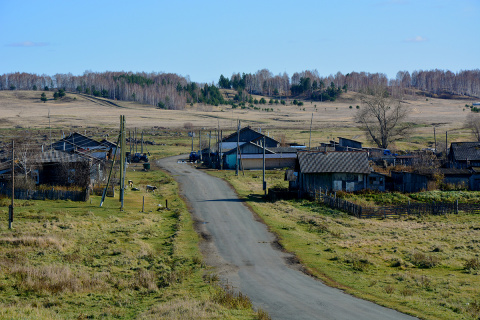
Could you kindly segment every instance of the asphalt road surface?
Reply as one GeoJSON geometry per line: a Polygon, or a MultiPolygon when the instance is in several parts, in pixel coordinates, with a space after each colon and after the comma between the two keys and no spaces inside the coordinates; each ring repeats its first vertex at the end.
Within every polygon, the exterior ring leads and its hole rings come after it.
{"type": "Polygon", "coordinates": [[[159,165],[170,173],[180,185],[181,194],[185,197],[191,208],[198,231],[204,240],[201,245],[207,264],[216,267],[216,271],[223,282],[246,295],[250,298],[256,308],[261,308],[269,313],[272,319],[353,319],[360,320],[415,319],[415,318],[361,299],[356,298],[334,288],[329,287],[300,271],[298,266],[292,265],[292,256],[281,251],[276,244],[274,235],[269,232],[264,224],[258,221],[247,206],[239,199],[229,185],[220,179],[211,176],[185,163],[177,163],[182,156],[159,160],[159,165]]]}

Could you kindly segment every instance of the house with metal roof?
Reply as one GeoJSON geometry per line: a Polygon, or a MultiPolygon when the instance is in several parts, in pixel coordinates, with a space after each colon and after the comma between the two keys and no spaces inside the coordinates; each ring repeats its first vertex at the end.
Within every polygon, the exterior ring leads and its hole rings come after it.
{"type": "Polygon", "coordinates": [[[307,192],[315,190],[344,191],[357,191],[367,188],[368,183],[367,178],[372,171],[369,165],[367,152],[345,152],[339,151],[337,152],[299,152],[296,169],[297,173],[297,186],[300,191],[307,192]]]}
{"type": "Polygon", "coordinates": [[[75,152],[79,153],[88,154],[92,157],[100,159],[106,159],[109,154],[113,154],[115,152],[116,144],[105,140],[100,141],[100,142],[96,140],[76,132],[66,137],[55,142],[51,146],[51,148],[57,150],[67,152],[75,152]]]}
{"type": "Polygon", "coordinates": [[[255,169],[263,169],[263,154],[265,151],[265,165],[266,169],[286,168],[292,168],[295,166],[297,154],[299,148],[287,147],[280,147],[280,142],[249,127],[245,127],[239,130],[239,134],[235,132],[225,138],[216,146],[210,152],[221,152],[221,157],[223,164],[223,168],[231,169],[235,169],[238,158],[239,168],[244,170],[255,169]],[[237,150],[237,143],[238,145],[238,153],[237,150]]]}
{"type": "Polygon", "coordinates": [[[243,128],[239,130],[239,139],[236,131],[228,136],[222,139],[222,143],[223,142],[237,143],[238,140],[241,143],[250,142],[254,142],[258,144],[262,144],[264,136],[265,138],[265,144],[267,148],[274,147],[280,147],[280,142],[272,138],[267,135],[265,135],[260,132],[255,130],[248,126],[243,128]]]}
{"type": "Polygon", "coordinates": [[[448,155],[449,162],[449,166],[455,168],[461,169],[475,167],[480,167],[480,142],[453,142],[450,147],[450,151],[448,155]]]}
{"type": "MultiPolygon", "coordinates": [[[[265,147],[265,168],[269,170],[279,168],[294,168],[296,161],[298,149],[286,147],[271,147],[273,148],[265,147]]],[[[264,151],[263,146],[254,142],[249,142],[240,144],[238,157],[240,169],[248,170],[257,169],[263,169],[263,153],[264,151]]],[[[234,169],[236,165],[237,157],[237,149],[236,146],[224,153],[224,167],[234,169]]]]}
{"type": "Polygon", "coordinates": [[[58,186],[59,185],[65,186],[72,185],[87,187],[93,180],[97,180],[98,176],[100,173],[100,164],[95,162],[92,158],[84,155],[53,150],[39,153],[32,157],[32,178],[35,180],[36,184],[42,184],[58,186]]]}

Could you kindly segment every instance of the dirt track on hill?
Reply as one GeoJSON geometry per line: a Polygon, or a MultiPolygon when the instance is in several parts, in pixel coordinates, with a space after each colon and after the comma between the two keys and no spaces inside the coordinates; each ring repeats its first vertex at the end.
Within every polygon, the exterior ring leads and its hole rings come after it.
{"type": "Polygon", "coordinates": [[[159,165],[172,174],[173,178],[179,182],[182,194],[190,205],[198,231],[203,239],[201,246],[207,264],[214,266],[223,283],[228,285],[248,296],[256,307],[267,311],[273,319],[363,319],[368,320],[415,319],[409,316],[348,295],[340,290],[329,287],[300,271],[299,266],[291,263],[295,260],[290,254],[282,252],[277,245],[274,235],[269,232],[264,224],[256,220],[249,208],[239,199],[229,185],[220,179],[211,176],[187,164],[177,162],[181,157],[164,158],[158,161],[159,165]]]}

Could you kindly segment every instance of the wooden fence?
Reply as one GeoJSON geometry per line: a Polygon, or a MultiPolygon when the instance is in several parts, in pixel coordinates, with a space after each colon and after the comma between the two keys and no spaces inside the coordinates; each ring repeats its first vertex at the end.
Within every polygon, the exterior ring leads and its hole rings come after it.
{"type": "MultiPolygon", "coordinates": [[[[82,201],[86,201],[89,199],[89,195],[88,190],[82,191],[73,191],[49,190],[31,190],[15,189],[15,199],[28,200],[61,200],[82,201]]],[[[11,189],[0,188],[0,194],[11,197],[11,189]]]]}
{"type": "Polygon", "coordinates": [[[457,214],[459,212],[463,212],[473,214],[480,214],[480,204],[474,204],[460,203],[457,201],[453,203],[441,203],[437,202],[427,203],[410,203],[401,205],[391,206],[367,207],[361,206],[332,195],[324,194],[318,191],[312,191],[308,193],[312,200],[326,205],[332,208],[346,212],[358,218],[400,218],[401,216],[412,215],[434,215],[457,214]]]}

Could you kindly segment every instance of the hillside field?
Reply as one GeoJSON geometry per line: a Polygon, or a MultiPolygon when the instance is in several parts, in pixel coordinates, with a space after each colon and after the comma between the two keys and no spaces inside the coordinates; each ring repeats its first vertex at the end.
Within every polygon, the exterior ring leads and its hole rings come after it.
{"type": "MultiPolygon", "coordinates": [[[[41,91],[0,91],[0,128],[13,128],[24,129],[49,128],[56,129],[69,128],[80,132],[96,127],[108,129],[118,127],[119,115],[125,114],[128,128],[150,128],[181,129],[188,128],[213,130],[219,127],[227,132],[235,129],[237,119],[241,121],[242,126],[249,125],[256,129],[261,129],[278,138],[278,134],[286,134],[286,142],[308,143],[310,123],[313,113],[312,132],[312,145],[341,136],[367,142],[366,138],[356,126],[354,119],[358,106],[362,107],[358,96],[355,92],[344,93],[341,98],[334,102],[320,102],[304,101],[303,107],[296,106],[288,99],[286,105],[274,104],[256,105],[260,110],[233,108],[229,105],[212,106],[202,105],[187,106],[185,110],[163,110],[147,105],[143,105],[132,102],[106,100],[68,92],[62,100],[53,100],[51,92],[47,92],[48,101],[44,103],[40,101],[41,91]],[[264,111],[268,108],[274,111],[264,111]]],[[[468,99],[441,99],[417,97],[416,100],[404,100],[410,109],[409,122],[415,123],[415,129],[410,138],[400,143],[398,148],[413,149],[433,145],[433,128],[435,125],[438,141],[444,141],[445,131],[449,131],[449,141],[470,139],[468,131],[462,128],[465,120],[471,112],[464,106],[473,102],[468,99]]]]}

